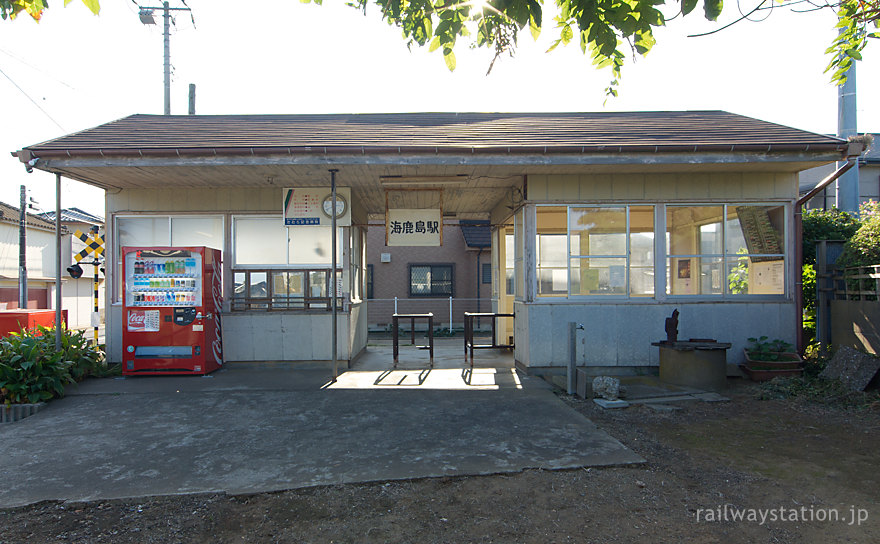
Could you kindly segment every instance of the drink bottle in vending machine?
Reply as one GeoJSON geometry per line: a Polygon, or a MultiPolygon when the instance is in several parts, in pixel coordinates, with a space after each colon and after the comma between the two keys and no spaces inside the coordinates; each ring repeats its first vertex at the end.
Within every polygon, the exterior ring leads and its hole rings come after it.
{"type": "Polygon", "coordinates": [[[221,317],[221,251],[204,247],[122,247],[125,292],[123,298],[123,375],[205,374],[219,368],[223,363],[221,317]]]}

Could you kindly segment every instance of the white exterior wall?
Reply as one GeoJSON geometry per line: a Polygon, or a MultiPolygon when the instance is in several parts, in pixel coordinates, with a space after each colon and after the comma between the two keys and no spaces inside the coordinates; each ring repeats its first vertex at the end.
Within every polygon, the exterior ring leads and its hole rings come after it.
{"type": "MultiPolygon", "coordinates": [[[[526,228],[526,262],[532,270],[526,272],[526,298],[514,304],[516,341],[515,358],[519,365],[532,368],[565,366],[569,359],[569,322],[584,324],[585,331],[578,331],[576,361],[579,366],[604,367],[649,367],[658,365],[659,351],[650,343],[665,339],[665,319],[679,309],[679,339],[711,338],[734,345],[728,353],[728,363],[738,363],[748,338],[764,335],[794,343],[798,324],[793,296],[794,285],[791,260],[794,255],[793,217],[790,206],[786,226],[787,279],[785,296],[732,300],[709,297],[667,297],[662,291],[650,299],[609,300],[534,296],[534,228],[526,228]]],[[[723,172],[719,173],[658,174],[612,174],[569,176],[528,176],[528,202],[533,204],[624,203],[734,203],[751,201],[793,203],[797,195],[797,175],[790,173],[723,172]]],[[[526,221],[534,221],[533,205],[528,205],[526,221]]]]}
{"type": "MultiPolygon", "coordinates": [[[[223,314],[223,344],[224,358],[225,362],[246,361],[326,361],[332,359],[331,326],[332,318],[330,312],[311,313],[277,312],[237,312],[223,314]]],[[[349,343],[349,315],[341,313],[337,317],[337,355],[339,360],[346,360],[350,358],[349,343]]]]}
{"type": "Polygon", "coordinates": [[[519,340],[524,337],[518,335],[514,358],[521,364],[530,367],[564,367],[569,361],[569,322],[583,323],[585,330],[578,331],[576,362],[578,366],[643,367],[658,365],[659,349],[650,343],[666,339],[665,320],[675,309],[679,310],[679,339],[708,338],[731,343],[732,347],[728,352],[728,364],[741,363],[743,349],[748,345],[747,338],[765,335],[771,338],[779,338],[794,344],[797,324],[793,303],[741,302],[726,301],[717,303],[607,304],[546,303],[519,304],[516,316],[518,334],[528,332],[526,343],[519,340]]]}
{"type": "Polygon", "coordinates": [[[778,200],[793,201],[797,196],[798,176],[792,173],[732,172],[709,173],[619,174],[563,175],[529,175],[528,180],[528,202],[565,202],[569,203],[588,202],[723,202],[766,200],[778,200]]]}
{"type": "MultiPolygon", "coordinates": [[[[92,326],[91,317],[94,311],[93,286],[93,271],[91,265],[83,265],[84,273],[80,279],[75,280],[69,277],[62,281],[62,308],[68,311],[68,327],[72,329],[88,328],[92,326]]],[[[104,318],[103,300],[105,300],[104,281],[99,280],[99,317],[104,318]]],[[[54,288],[50,305],[54,307],[54,288]]]]}
{"type": "MultiPolygon", "coordinates": [[[[148,214],[184,215],[196,213],[225,215],[226,240],[223,250],[224,298],[227,299],[232,287],[230,260],[231,250],[231,217],[236,214],[259,213],[278,214],[280,222],[283,199],[282,186],[267,188],[188,188],[123,190],[106,196],[106,207],[109,219],[107,230],[107,248],[112,263],[118,261],[118,256],[114,255],[115,243],[113,239],[115,215],[148,214]]],[[[325,361],[331,359],[330,312],[223,312],[223,348],[225,361],[325,361]]],[[[338,337],[337,355],[340,360],[347,360],[366,346],[366,334],[360,335],[358,331],[366,328],[365,312],[343,312],[340,307],[338,318],[338,337]]],[[[122,303],[112,303],[115,287],[110,286],[107,292],[107,327],[108,351],[111,361],[117,362],[122,360],[122,303]]],[[[343,268],[343,279],[346,286],[350,275],[347,264],[348,251],[338,265],[343,268]]],[[[352,213],[355,217],[360,212],[357,202],[352,202],[352,213]]]]}
{"type": "Polygon", "coordinates": [[[368,340],[368,330],[367,307],[366,303],[356,303],[351,305],[350,313],[351,317],[350,322],[351,326],[350,335],[351,355],[350,359],[354,359],[366,348],[368,340]]]}
{"type": "MultiPolygon", "coordinates": [[[[26,265],[29,278],[41,278],[43,282],[55,276],[55,232],[32,228],[27,228],[26,235],[26,265]]],[[[18,278],[19,272],[19,228],[17,223],[0,222],[0,276],[12,278],[18,278]]],[[[62,239],[62,255],[64,255],[64,239],[62,239]]],[[[67,248],[69,254],[69,238],[67,248]]]]}

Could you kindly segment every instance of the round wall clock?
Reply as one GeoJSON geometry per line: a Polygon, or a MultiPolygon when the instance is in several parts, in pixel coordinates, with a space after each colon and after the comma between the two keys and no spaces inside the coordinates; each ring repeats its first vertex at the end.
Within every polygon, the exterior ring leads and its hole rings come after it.
{"type": "MultiPolygon", "coordinates": [[[[337,193],[336,198],[336,219],[341,218],[347,211],[348,204],[345,198],[337,193]]],[[[333,201],[332,193],[329,194],[323,199],[322,208],[323,213],[328,217],[332,217],[333,201]]]]}

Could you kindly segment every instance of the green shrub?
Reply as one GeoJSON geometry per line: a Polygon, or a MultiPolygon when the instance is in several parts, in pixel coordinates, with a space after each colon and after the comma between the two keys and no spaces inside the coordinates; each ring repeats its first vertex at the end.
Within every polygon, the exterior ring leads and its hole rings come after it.
{"type": "Polygon", "coordinates": [[[61,336],[62,344],[61,351],[55,351],[55,330],[38,326],[36,330],[25,330],[0,339],[0,402],[8,404],[15,403],[33,403],[63,396],[65,386],[93,374],[104,372],[103,353],[88,343],[82,331],[64,331],[61,336]]]}
{"type": "Polygon", "coordinates": [[[766,361],[771,362],[783,360],[788,360],[781,354],[793,352],[793,345],[780,339],[769,340],[767,336],[762,336],[758,338],[748,338],[749,345],[746,349],[750,358],[755,361],[766,361]]]}
{"type": "Polygon", "coordinates": [[[816,209],[805,212],[802,217],[803,239],[803,259],[805,264],[815,264],[816,258],[816,242],[820,240],[848,240],[857,232],[861,225],[860,219],[852,214],[833,208],[829,210],[816,209]]]}
{"type": "Polygon", "coordinates": [[[816,330],[816,273],[813,265],[808,264],[804,264],[802,271],[803,320],[803,328],[808,342],[815,338],[816,330]]]}
{"type": "Polygon", "coordinates": [[[837,262],[837,267],[850,267],[874,265],[880,264],[880,202],[869,201],[862,204],[860,210],[862,224],[853,236],[845,244],[843,252],[837,262]]]}

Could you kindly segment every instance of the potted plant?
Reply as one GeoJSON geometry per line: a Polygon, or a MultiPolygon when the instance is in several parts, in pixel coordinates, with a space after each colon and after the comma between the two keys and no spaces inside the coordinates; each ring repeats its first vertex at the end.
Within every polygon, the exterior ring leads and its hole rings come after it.
{"type": "Polygon", "coordinates": [[[767,336],[762,336],[758,338],[749,338],[750,345],[744,349],[745,363],[740,367],[754,381],[766,381],[778,376],[796,376],[801,375],[803,368],[803,360],[794,350],[791,344],[779,339],[769,340],[767,336]]]}

